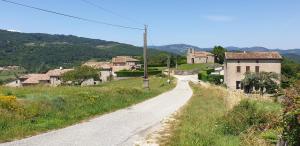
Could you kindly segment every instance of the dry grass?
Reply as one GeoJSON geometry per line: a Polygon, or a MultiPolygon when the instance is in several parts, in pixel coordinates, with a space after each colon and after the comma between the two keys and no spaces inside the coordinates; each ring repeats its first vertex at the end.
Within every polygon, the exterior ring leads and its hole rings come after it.
{"type": "Polygon", "coordinates": [[[216,125],[217,120],[223,116],[227,111],[224,98],[228,93],[223,91],[226,91],[219,88],[208,86],[205,87],[200,85],[196,85],[192,84],[194,94],[192,98],[189,102],[175,117],[176,120],[171,122],[165,132],[164,136],[160,138],[160,145],[169,145],[180,146],[182,145],[187,146],[216,145],[220,146],[237,145],[239,144],[239,140],[237,136],[232,136],[224,135],[218,132],[216,125]]]}
{"type": "Polygon", "coordinates": [[[244,145],[248,146],[257,145],[267,146],[272,145],[276,142],[277,136],[280,132],[280,128],[278,129],[280,105],[269,100],[269,98],[254,95],[252,96],[248,96],[241,92],[231,91],[223,87],[208,84],[202,82],[198,85],[191,84],[194,91],[194,95],[187,105],[182,108],[171,120],[167,121],[160,133],[159,132],[160,137],[156,138],[160,145],[164,145],[179,146],[183,145],[190,146],[209,146],[213,145],[220,146],[227,146],[244,145]],[[250,108],[245,103],[248,99],[250,108]]]}

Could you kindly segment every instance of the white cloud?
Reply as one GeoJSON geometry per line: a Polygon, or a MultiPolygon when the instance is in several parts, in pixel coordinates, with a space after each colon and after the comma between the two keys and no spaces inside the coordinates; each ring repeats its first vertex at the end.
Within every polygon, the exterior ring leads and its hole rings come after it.
{"type": "Polygon", "coordinates": [[[14,32],[21,32],[21,31],[13,29],[7,29],[7,31],[14,32]]]}
{"type": "Polygon", "coordinates": [[[231,16],[219,15],[207,15],[202,17],[211,21],[224,22],[226,22],[233,21],[235,18],[231,16]]]}

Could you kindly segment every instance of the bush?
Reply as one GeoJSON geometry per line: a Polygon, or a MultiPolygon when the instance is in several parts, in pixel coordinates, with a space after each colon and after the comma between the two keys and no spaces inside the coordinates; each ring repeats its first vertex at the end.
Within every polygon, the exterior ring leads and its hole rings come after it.
{"type": "Polygon", "coordinates": [[[280,122],[279,117],[280,106],[276,104],[269,102],[256,101],[246,100],[242,100],[240,104],[236,106],[227,114],[222,118],[221,118],[219,122],[221,126],[220,125],[220,130],[225,134],[234,135],[238,135],[243,132],[244,132],[249,128],[253,126],[259,127],[257,128],[259,129],[270,128],[278,126],[280,122]]]}
{"type": "Polygon", "coordinates": [[[283,138],[288,144],[289,145],[294,146],[298,146],[300,145],[300,141],[299,137],[300,133],[300,81],[297,81],[293,87],[286,90],[286,94],[283,102],[284,108],[283,121],[283,125],[284,129],[283,138]]]}
{"type": "Polygon", "coordinates": [[[222,75],[209,75],[208,77],[208,81],[217,85],[223,84],[222,83],[221,79],[222,80],[224,80],[224,76],[222,75]]]}
{"type": "Polygon", "coordinates": [[[209,69],[206,71],[208,75],[209,75],[216,70],[212,69],[209,69]]]}
{"type": "Polygon", "coordinates": [[[99,80],[99,74],[98,70],[87,66],[84,66],[76,68],[74,70],[64,73],[62,77],[62,80],[66,82],[71,81],[75,84],[81,85],[83,81],[90,79],[99,80]]]}
{"type": "MultiPolygon", "coordinates": [[[[140,77],[144,76],[144,71],[130,71],[125,70],[117,72],[116,71],[117,77],[140,77]]],[[[161,74],[162,71],[158,70],[149,70],[148,73],[148,75],[156,75],[161,74]]]]}
{"type": "Polygon", "coordinates": [[[203,71],[198,74],[198,79],[204,81],[208,81],[208,75],[206,71],[203,71]]]}

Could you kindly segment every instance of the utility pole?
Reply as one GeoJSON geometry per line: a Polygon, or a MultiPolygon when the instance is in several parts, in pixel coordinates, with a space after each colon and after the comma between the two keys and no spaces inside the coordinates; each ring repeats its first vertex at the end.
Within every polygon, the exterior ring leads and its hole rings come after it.
{"type": "Polygon", "coordinates": [[[170,59],[170,55],[168,55],[168,60],[167,64],[168,70],[168,82],[170,85],[170,63],[171,63],[170,59]]]}
{"type": "Polygon", "coordinates": [[[178,56],[176,54],[176,67],[174,68],[178,69],[178,56]]]}
{"type": "Polygon", "coordinates": [[[148,62],[147,58],[148,60],[147,49],[147,31],[148,27],[149,26],[145,25],[144,40],[144,51],[143,49],[144,57],[144,79],[143,83],[144,82],[143,84],[144,88],[149,88],[149,84],[148,73],[148,64],[147,60],[148,62]]]}

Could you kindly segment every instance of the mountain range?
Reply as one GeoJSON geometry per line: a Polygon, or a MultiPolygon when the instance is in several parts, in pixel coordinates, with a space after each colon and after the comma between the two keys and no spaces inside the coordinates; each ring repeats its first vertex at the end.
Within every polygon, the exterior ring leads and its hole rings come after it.
{"type": "MultiPolygon", "coordinates": [[[[285,57],[289,58],[296,61],[300,63],[300,49],[291,49],[287,50],[281,49],[271,49],[263,47],[255,46],[257,47],[241,47],[227,46],[229,47],[224,47],[229,51],[245,51],[249,52],[254,51],[277,51],[282,55],[285,57]]],[[[202,51],[212,51],[213,48],[199,48],[201,47],[185,44],[171,44],[173,45],[155,46],[149,46],[152,48],[177,54],[184,55],[187,51],[188,48],[194,48],[195,50],[202,51]]]]}
{"type": "MultiPolygon", "coordinates": [[[[127,44],[110,41],[95,39],[86,38],[70,35],[55,35],[39,33],[23,33],[14,31],[0,30],[0,66],[16,65],[24,67],[27,71],[32,72],[44,72],[50,69],[60,67],[72,67],[80,64],[91,59],[100,60],[104,61],[109,60],[113,57],[120,55],[137,56],[142,56],[143,52],[143,48],[127,44]]],[[[153,56],[157,56],[162,53],[167,53],[156,49],[152,49],[148,52],[153,56]]]]}

